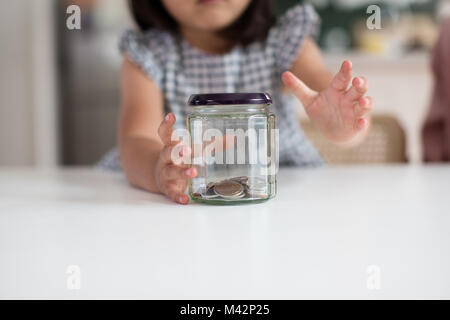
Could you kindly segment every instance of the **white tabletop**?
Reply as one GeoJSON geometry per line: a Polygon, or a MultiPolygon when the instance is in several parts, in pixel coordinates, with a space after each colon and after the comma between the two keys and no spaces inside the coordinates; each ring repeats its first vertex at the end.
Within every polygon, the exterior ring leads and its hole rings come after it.
{"type": "Polygon", "coordinates": [[[223,299],[339,298],[450,298],[450,166],[416,167],[391,166],[387,167],[332,167],[317,169],[281,169],[278,178],[278,196],[266,203],[240,206],[176,205],[163,197],[130,188],[122,175],[83,169],[48,171],[0,168],[0,298],[132,298],[223,299]]]}

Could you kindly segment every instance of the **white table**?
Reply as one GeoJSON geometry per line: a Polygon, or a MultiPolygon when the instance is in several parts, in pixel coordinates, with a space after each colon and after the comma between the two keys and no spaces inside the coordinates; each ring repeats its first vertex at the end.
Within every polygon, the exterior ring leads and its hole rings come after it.
{"type": "Polygon", "coordinates": [[[0,298],[240,298],[377,298],[450,298],[450,166],[416,167],[389,166],[385,167],[331,167],[319,169],[282,169],[278,175],[279,191],[277,198],[261,204],[239,206],[177,205],[160,196],[133,189],[127,185],[122,175],[100,172],[89,169],[69,169],[52,171],[0,168],[0,298]]]}

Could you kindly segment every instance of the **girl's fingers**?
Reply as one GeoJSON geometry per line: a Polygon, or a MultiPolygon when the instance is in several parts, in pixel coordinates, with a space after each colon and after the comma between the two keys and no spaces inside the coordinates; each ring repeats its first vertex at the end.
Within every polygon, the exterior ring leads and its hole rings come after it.
{"type": "Polygon", "coordinates": [[[357,131],[361,131],[366,129],[369,125],[369,120],[364,116],[367,116],[372,109],[374,104],[374,101],[372,97],[361,97],[358,101],[358,102],[355,108],[356,108],[355,115],[357,119],[355,123],[355,130],[357,131]]]}
{"type": "Polygon", "coordinates": [[[180,184],[172,183],[174,184],[170,184],[167,188],[166,195],[173,201],[182,204],[188,204],[189,202],[189,198],[188,196],[184,194],[184,191],[180,184]]]}
{"type": "Polygon", "coordinates": [[[318,93],[312,90],[304,83],[293,74],[287,71],[282,74],[282,80],[286,87],[292,91],[296,97],[300,100],[304,107],[309,106],[313,101],[317,94],[318,93]]]}
{"type": "Polygon", "coordinates": [[[373,98],[368,96],[366,96],[360,98],[357,105],[356,106],[356,111],[355,113],[357,117],[362,117],[366,115],[372,110],[374,103],[373,98]]]}
{"type": "Polygon", "coordinates": [[[160,154],[160,159],[165,163],[174,163],[178,165],[184,164],[188,164],[188,161],[185,161],[190,158],[191,152],[191,148],[182,144],[178,144],[174,145],[166,145],[162,150],[160,154]]]}
{"type": "Polygon", "coordinates": [[[168,181],[171,180],[187,180],[193,178],[197,176],[197,169],[195,168],[186,168],[174,165],[168,165],[164,167],[163,168],[161,174],[161,178],[168,181]]]}
{"type": "Polygon", "coordinates": [[[357,120],[355,124],[355,128],[357,131],[361,131],[367,128],[369,124],[369,121],[365,118],[361,118],[357,120]]]}
{"type": "Polygon", "coordinates": [[[158,134],[165,145],[170,145],[177,141],[178,141],[176,134],[174,134],[173,126],[175,122],[176,119],[173,113],[168,113],[160,125],[158,129],[158,134]]]}
{"type": "Polygon", "coordinates": [[[341,91],[345,91],[348,87],[352,78],[352,64],[350,61],[346,60],[347,61],[344,61],[338,73],[336,74],[331,83],[331,87],[336,90],[341,91]]]}
{"type": "Polygon", "coordinates": [[[368,84],[365,78],[361,77],[357,77],[353,80],[351,88],[345,93],[345,97],[344,98],[346,102],[350,103],[354,102],[358,100],[363,96],[365,95],[368,90],[368,84]]]}

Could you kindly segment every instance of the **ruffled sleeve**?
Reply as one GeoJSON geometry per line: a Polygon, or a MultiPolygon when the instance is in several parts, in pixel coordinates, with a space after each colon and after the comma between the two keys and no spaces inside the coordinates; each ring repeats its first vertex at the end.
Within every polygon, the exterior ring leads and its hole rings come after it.
{"type": "Polygon", "coordinates": [[[281,73],[289,69],[292,65],[299,51],[303,41],[308,36],[315,38],[318,36],[320,27],[320,19],[314,8],[310,5],[297,5],[289,10],[280,18],[276,25],[270,30],[268,38],[267,46],[274,56],[276,69],[280,73],[281,73]]]}
{"type": "Polygon", "coordinates": [[[161,88],[163,83],[165,59],[165,48],[167,44],[167,40],[163,34],[157,30],[153,30],[143,33],[133,30],[126,30],[120,38],[119,45],[120,52],[125,55],[126,54],[132,62],[143,70],[147,76],[151,79],[161,88]]]}

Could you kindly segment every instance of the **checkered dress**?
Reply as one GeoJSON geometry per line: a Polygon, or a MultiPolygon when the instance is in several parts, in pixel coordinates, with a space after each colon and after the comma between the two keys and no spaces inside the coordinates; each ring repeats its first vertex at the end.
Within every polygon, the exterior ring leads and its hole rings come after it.
{"type": "MultiPolygon", "coordinates": [[[[305,36],[316,36],[319,19],[313,8],[308,5],[297,5],[285,13],[271,29],[265,42],[256,42],[245,47],[237,45],[227,54],[216,55],[205,53],[189,44],[186,40],[156,29],[150,30],[144,33],[128,30],[121,36],[120,49],[123,54],[127,54],[133,62],[143,70],[159,87],[163,93],[165,112],[173,112],[177,119],[176,128],[185,127],[186,116],[192,112],[192,107],[187,105],[188,97],[194,93],[267,92],[272,96],[273,102],[271,109],[275,113],[279,135],[279,159],[281,165],[308,166],[316,166],[322,164],[323,160],[305,136],[300,126],[292,96],[286,96],[281,93],[281,74],[290,68],[294,61],[305,36]]],[[[120,169],[120,163],[117,151],[113,149],[100,163],[101,168],[120,169]]]]}

